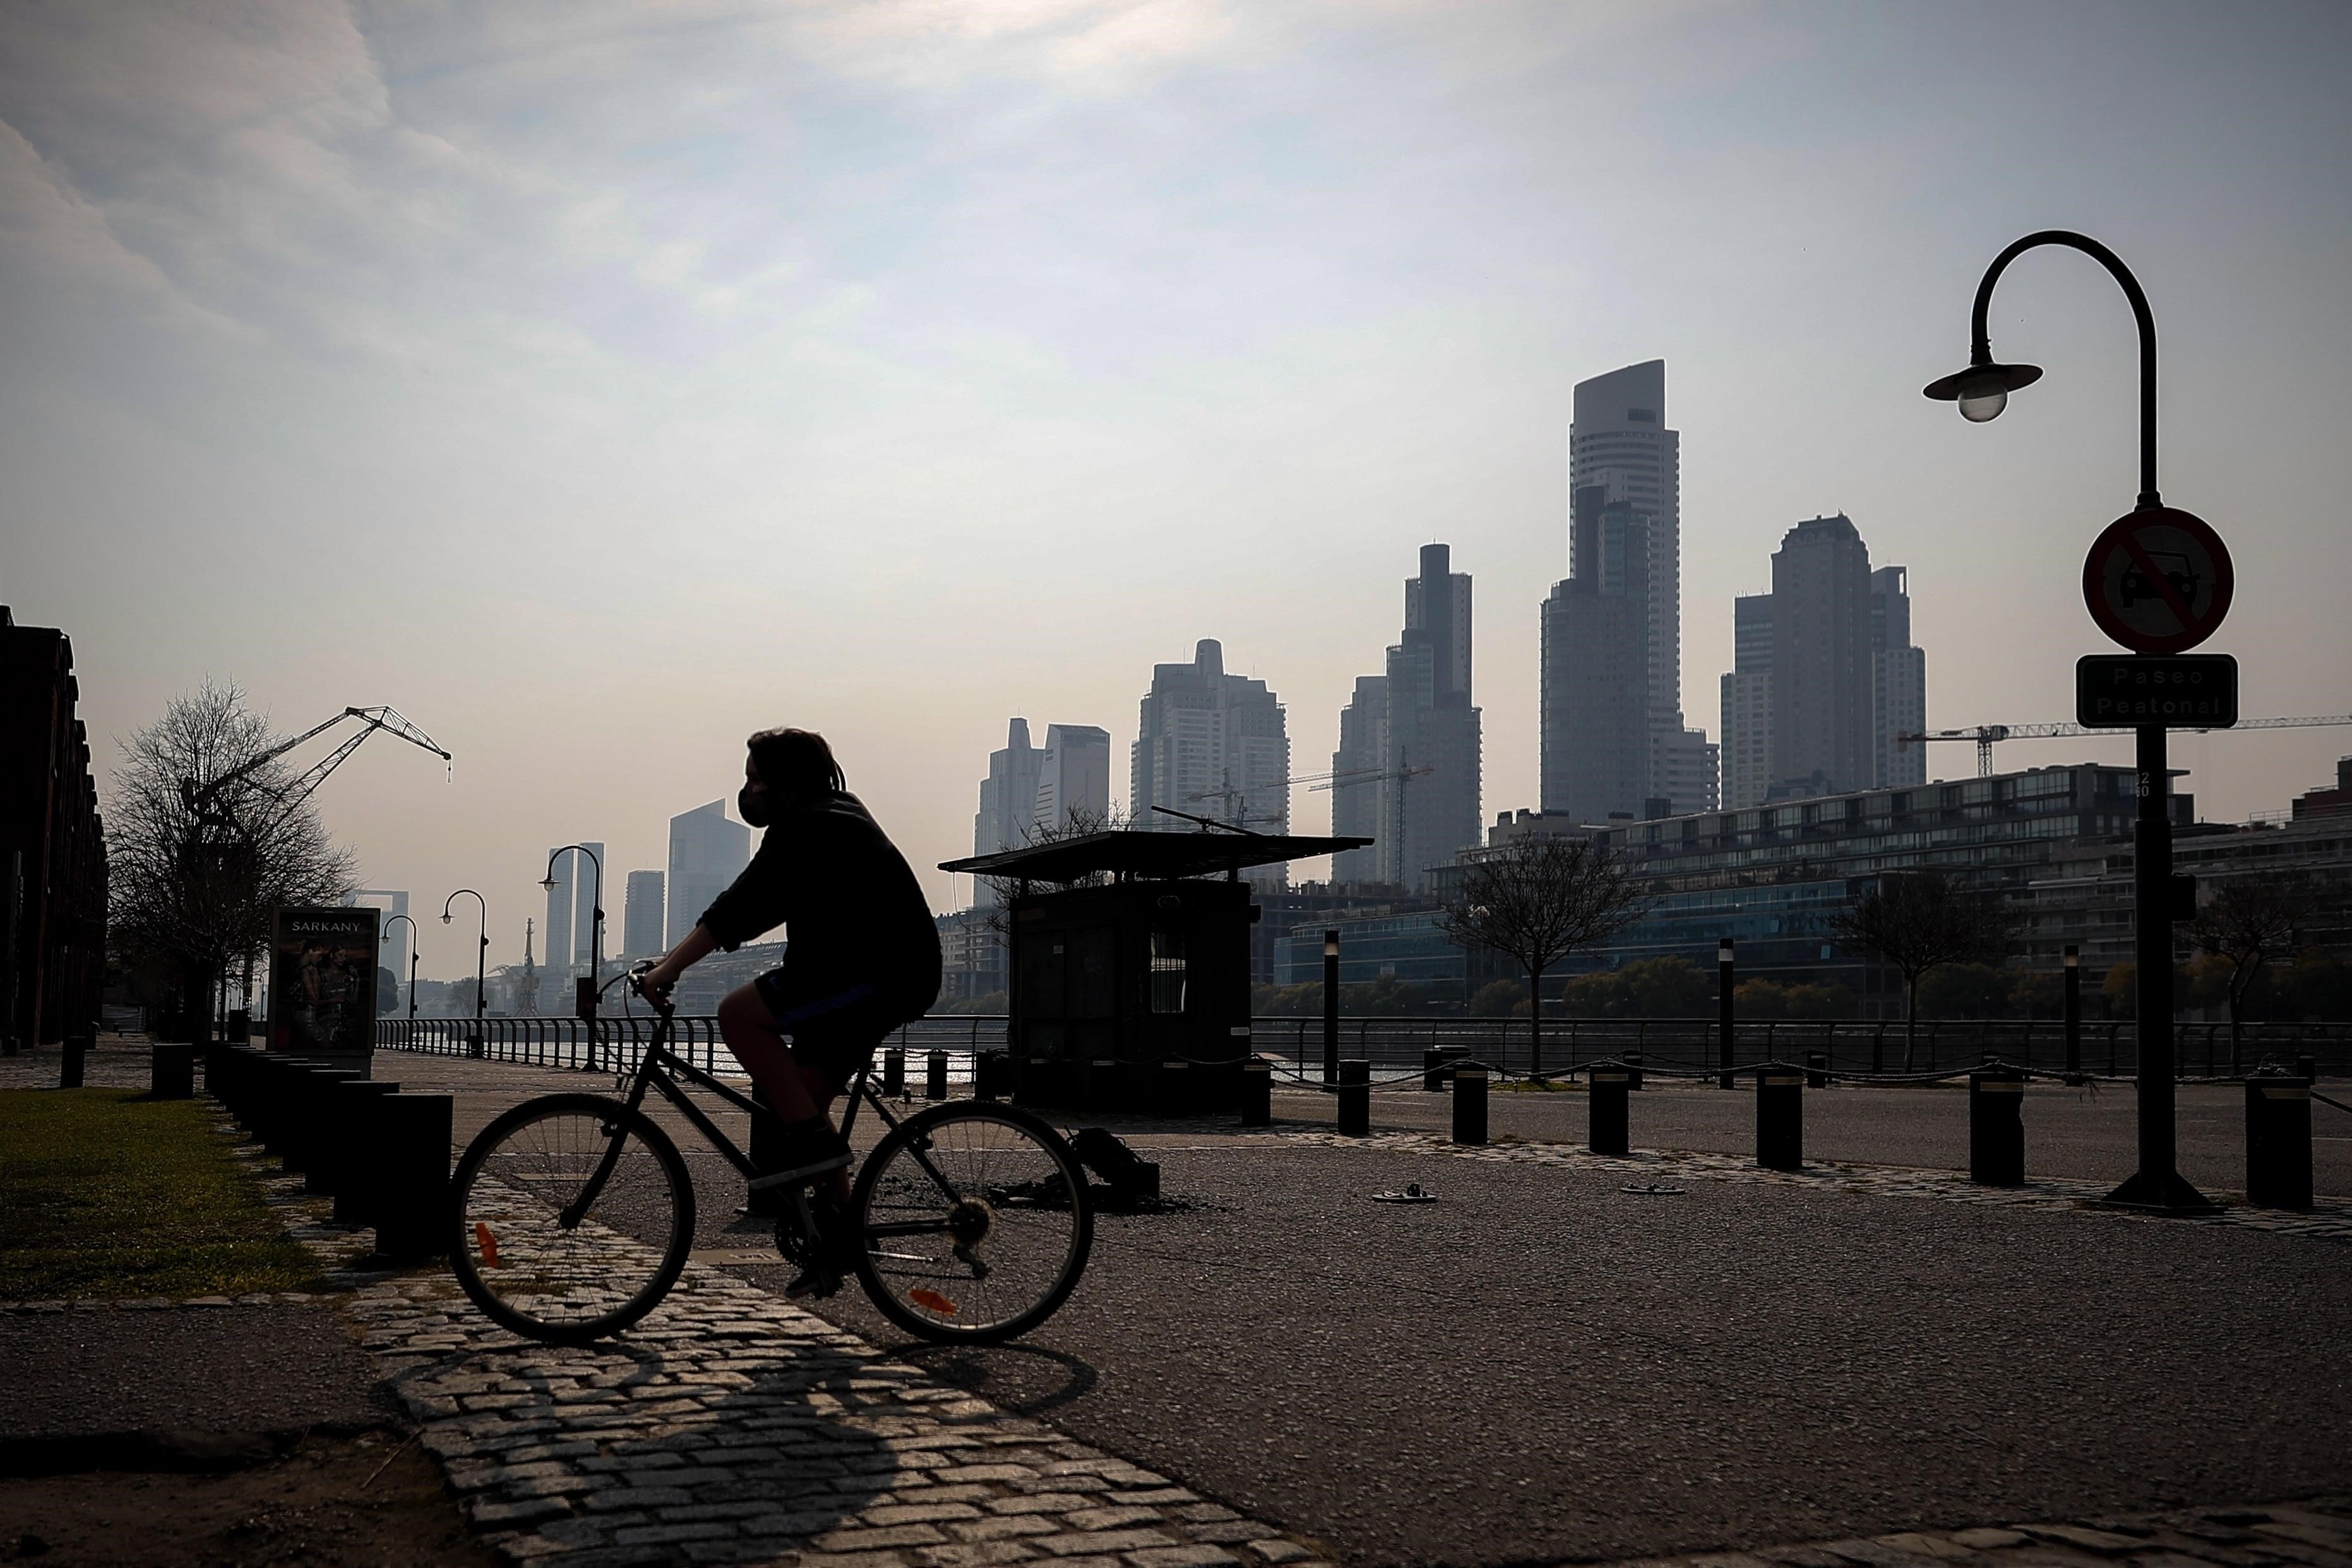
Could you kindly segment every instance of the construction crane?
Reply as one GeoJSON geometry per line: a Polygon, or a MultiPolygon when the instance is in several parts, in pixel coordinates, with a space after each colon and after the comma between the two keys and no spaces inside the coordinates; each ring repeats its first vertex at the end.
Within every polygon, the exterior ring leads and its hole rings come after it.
{"type": "MultiPolygon", "coordinates": [[[[1990,776],[1993,770],[1993,746],[2002,740],[2048,738],[2091,735],[2117,736],[2129,731],[2090,727],[2068,721],[2010,725],[1987,725],[1931,732],[1901,734],[1896,737],[1897,747],[1907,747],[1909,744],[1955,740],[1973,740],[1978,747],[1979,777],[1990,776]]],[[[2336,715],[2242,719],[2230,728],[2240,730],[2352,726],[2352,715],[2336,715]]]]}
{"type": "Polygon", "coordinates": [[[179,783],[184,806],[195,817],[199,829],[219,829],[236,838],[249,831],[224,805],[224,797],[233,786],[244,783],[276,804],[275,822],[298,809],[353,751],[378,730],[387,732],[450,762],[453,756],[390,706],[351,707],[207,781],[184,777],[179,783]],[[253,776],[266,766],[314,737],[352,718],[360,719],[362,728],[341,741],[322,759],[281,786],[266,783],[253,776]]]}

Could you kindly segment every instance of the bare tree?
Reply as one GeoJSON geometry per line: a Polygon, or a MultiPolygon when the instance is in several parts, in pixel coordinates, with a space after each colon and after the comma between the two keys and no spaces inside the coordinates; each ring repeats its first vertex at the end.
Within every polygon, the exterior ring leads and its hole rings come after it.
{"type": "Polygon", "coordinates": [[[1530,1007],[1530,1073],[1542,1074],[1542,976],[1552,964],[1619,933],[1644,914],[1652,900],[1622,862],[1604,846],[1583,839],[1529,834],[1464,863],[1458,886],[1437,914],[1438,927],[1460,945],[1484,947],[1515,959],[1527,973],[1530,1007]]]}
{"type": "Polygon", "coordinates": [[[231,970],[249,967],[270,938],[273,911],[280,905],[338,902],[348,894],[352,881],[351,857],[332,846],[314,809],[304,801],[289,810],[278,800],[291,776],[274,761],[231,778],[274,744],[267,718],[249,710],[241,688],[207,683],[196,695],[174,698],[159,719],[122,743],[123,760],[113,774],[108,837],[110,937],[127,966],[162,976],[181,1027],[193,1027],[209,1015],[211,992],[231,970]]]}
{"type": "Polygon", "coordinates": [[[2231,965],[2227,993],[2232,1047],[2232,1073],[2242,1071],[2242,1013],[2244,1001],[2265,960],[2291,953],[2296,930],[2318,906],[2317,893],[2306,877],[2248,877],[2219,883],[2199,910],[2188,934],[2193,946],[2221,957],[2231,965]]]}
{"type": "Polygon", "coordinates": [[[1903,974],[1906,988],[1905,1071],[1912,1071],[1915,1060],[1917,995],[1920,979],[1936,968],[1948,964],[1998,960],[2021,922],[1996,894],[1962,890],[1938,871],[1919,871],[1884,874],[1862,899],[1828,920],[1830,932],[1838,941],[1874,953],[1903,974]]]}

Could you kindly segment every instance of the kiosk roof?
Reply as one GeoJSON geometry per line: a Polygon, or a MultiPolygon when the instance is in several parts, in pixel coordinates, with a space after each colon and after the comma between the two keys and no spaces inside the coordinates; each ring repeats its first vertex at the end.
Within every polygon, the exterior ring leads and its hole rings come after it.
{"type": "Polygon", "coordinates": [[[1133,830],[1101,831],[940,863],[940,869],[954,873],[1051,882],[1072,882],[1097,873],[1111,873],[1122,878],[1177,879],[1223,872],[1231,875],[1249,867],[1296,859],[1305,859],[1366,846],[1374,841],[1360,836],[1317,837],[1229,832],[1133,830]]]}

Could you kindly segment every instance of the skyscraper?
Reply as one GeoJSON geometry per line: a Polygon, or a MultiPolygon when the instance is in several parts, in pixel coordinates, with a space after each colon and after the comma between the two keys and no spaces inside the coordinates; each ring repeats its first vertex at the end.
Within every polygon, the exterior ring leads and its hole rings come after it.
{"type": "Polygon", "coordinates": [[[1786,534],[1772,559],[1773,685],[1772,766],[1776,790],[1782,795],[1823,795],[1871,788],[1878,771],[1872,693],[1872,579],[1867,549],[1851,520],[1841,514],[1803,521],[1786,534]]]}
{"type": "Polygon", "coordinates": [[[1772,597],[1769,592],[1735,598],[1735,668],[1721,677],[1722,805],[1727,809],[1744,809],[1762,804],[1773,779],[1771,755],[1772,711],[1772,597]]]}
{"type": "Polygon", "coordinates": [[[1034,822],[1050,831],[1066,831],[1077,825],[1100,826],[1108,821],[1110,809],[1109,789],[1110,737],[1107,730],[1094,726],[1049,724],[1045,744],[1039,758],[1033,812],[1034,822]]]}
{"type": "Polygon", "coordinates": [[[1449,546],[1431,543],[1420,551],[1421,573],[1405,583],[1404,625],[1399,643],[1388,649],[1384,676],[1359,678],[1355,696],[1341,716],[1341,747],[1334,756],[1335,773],[1376,769],[1370,779],[1335,779],[1335,832],[1366,832],[1375,843],[1335,859],[1335,880],[1371,880],[1422,889],[1432,867],[1449,862],[1459,850],[1480,842],[1481,714],[1472,702],[1472,585],[1468,574],[1451,572],[1449,546]],[[1381,704],[1377,718],[1363,708],[1368,697],[1381,704]]]}
{"type": "MultiPolygon", "coordinates": [[[[1202,639],[1191,664],[1157,664],[1150,690],[1140,704],[1138,736],[1131,751],[1130,808],[1139,825],[1161,829],[1181,826],[1180,821],[1150,812],[1159,804],[1257,831],[1280,833],[1288,831],[1290,760],[1285,711],[1265,681],[1223,673],[1221,643],[1202,639]]],[[[1276,888],[1286,884],[1286,862],[1248,873],[1251,881],[1276,888]]]]}
{"type": "Polygon", "coordinates": [[[980,786],[979,810],[975,819],[974,854],[982,855],[1022,846],[1030,841],[1030,831],[1036,821],[1035,808],[1043,755],[1032,745],[1026,718],[1015,717],[1009,721],[1006,746],[990,755],[988,774],[980,786]]]}
{"type": "Polygon", "coordinates": [[[1710,809],[1718,799],[1717,750],[1702,729],[1685,727],[1681,706],[1679,615],[1680,557],[1679,433],[1665,426],[1664,361],[1652,360],[1578,383],[1570,434],[1570,581],[1585,574],[1578,556],[1578,508],[1620,507],[1619,536],[1633,518],[1642,530],[1641,559],[1613,566],[1618,577],[1588,590],[1596,603],[1580,602],[1587,590],[1554,593],[1545,608],[1547,638],[1559,637],[1559,657],[1545,655],[1546,689],[1556,692],[1562,707],[1544,709],[1541,727],[1546,745],[1568,747],[1545,769],[1546,789],[1599,793],[1634,815],[1710,809]],[[1603,630],[1635,640],[1632,652],[1592,646],[1600,664],[1643,687],[1636,727],[1628,732],[1616,697],[1582,684],[1603,677],[1580,650],[1603,630]],[[1606,714],[1603,733],[1586,732],[1583,718],[1606,714]],[[1621,634],[1614,622],[1636,610],[1637,625],[1621,634]]]}
{"type": "Polygon", "coordinates": [[[1906,787],[1926,782],[1926,747],[1921,745],[1899,746],[1899,736],[1925,732],[1925,651],[1912,644],[1906,568],[1892,565],[1872,572],[1873,692],[1876,755],[1876,788],[1906,787]]]}
{"type": "Polygon", "coordinates": [[[568,989],[571,972],[575,881],[572,863],[580,858],[570,850],[550,850],[546,877],[554,884],[548,888],[545,915],[546,973],[553,978],[555,990],[568,989]]]}
{"type": "Polygon", "coordinates": [[[1381,775],[1389,768],[1387,678],[1383,675],[1356,677],[1353,695],[1340,715],[1339,747],[1333,755],[1331,832],[1336,835],[1373,838],[1375,843],[1339,853],[1333,857],[1332,877],[1335,882],[1361,883],[1381,880],[1382,792],[1381,775]]]}
{"type": "Polygon", "coordinates": [[[627,873],[622,952],[628,957],[656,956],[665,951],[665,873],[657,870],[636,870],[627,873]]]}
{"type": "Polygon", "coordinates": [[[1740,810],[1767,800],[1917,783],[1925,780],[1924,747],[1897,748],[1895,737],[1925,729],[1925,653],[1911,643],[1906,569],[1870,569],[1867,547],[1850,519],[1842,515],[1812,518],[1788,531],[1773,559],[1773,592],[1735,600],[1735,669],[1722,678],[1722,722],[1725,737],[1724,805],[1740,810]]]}
{"type": "Polygon", "coordinates": [[[670,819],[667,896],[666,942],[672,946],[689,934],[709,904],[739,875],[751,858],[751,829],[726,818],[724,800],[717,800],[670,819]]]}
{"type": "Polygon", "coordinates": [[[1654,727],[1647,643],[1651,519],[1613,483],[1580,486],[1572,497],[1571,576],[1557,584],[1542,606],[1539,700],[1540,808],[1580,821],[1600,822],[1612,813],[1638,815],[1649,793],[1650,737],[1654,727]]]}

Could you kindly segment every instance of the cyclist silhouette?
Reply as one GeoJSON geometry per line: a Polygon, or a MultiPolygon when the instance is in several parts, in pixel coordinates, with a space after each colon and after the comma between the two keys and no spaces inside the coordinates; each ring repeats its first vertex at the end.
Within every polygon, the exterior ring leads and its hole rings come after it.
{"type": "MultiPolygon", "coordinates": [[[[939,994],[941,952],[930,911],[911,867],[845,783],[826,741],[814,732],[779,727],[750,736],[739,810],[745,822],[766,832],[744,873],[704,911],[693,930],[641,977],[641,986],[663,998],[686,970],[716,949],[730,950],[781,924],[789,936],[783,964],[725,996],[717,1013],[726,1044],[773,1106],[782,1125],[779,1161],[759,1179],[761,1188],[825,1176],[824,1190],[836,1203],[846,1202],[850,1149],[829,1116],[831,1103],[891,1031],[925,1012],[939,994]]],[[[787,1291],[798,1295],[828,1283],[806,1273],[787,1291]]]]}

